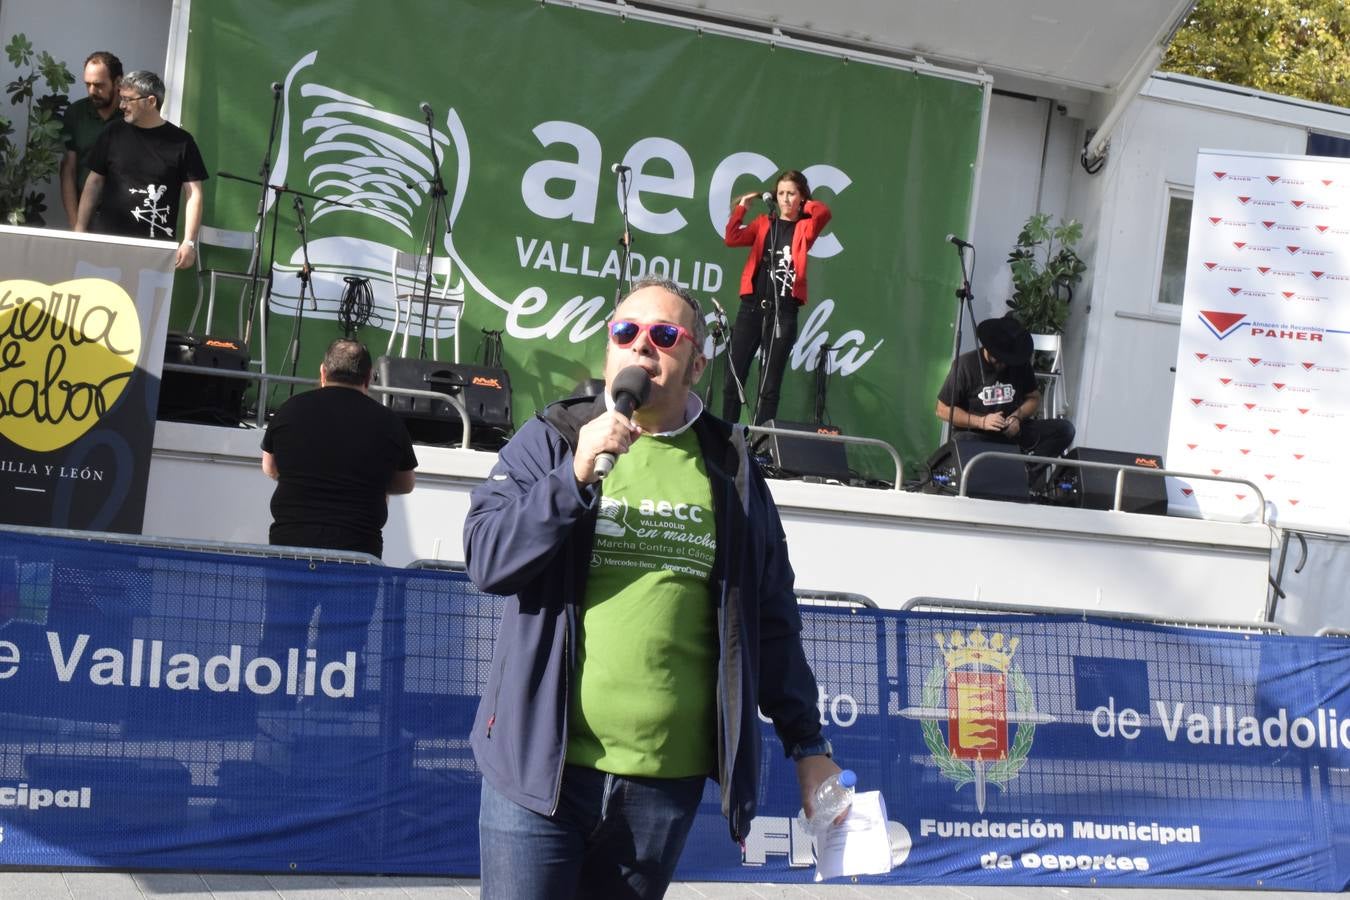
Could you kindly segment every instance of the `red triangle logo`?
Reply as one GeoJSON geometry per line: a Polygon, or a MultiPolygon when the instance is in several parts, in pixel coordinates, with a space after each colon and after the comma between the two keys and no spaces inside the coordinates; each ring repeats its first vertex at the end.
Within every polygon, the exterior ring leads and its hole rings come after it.
{"type": "Polygon", "coordinates": [[[1280,175],[1267,175],[1266,178],[1270,184],[1276,184],[1280,179],[1280,175]]]}
{"type": "MultiPolygon", "coordinates": [[[[1223,180],[1228,173],[1225,171],[1215,171],[1211,174],[1218,180],[1223,180]]],[[[1329,184],[1329,182],[1326,183],[1329,184]]]]}
{"type": "Polygon", "coordinates": [[[1261,358],[1255,357],[1249,357],[1249,362],[1253,367],[1257,366],[1261,362],[1261,358]]]}
{"type": "Polygon", "coordinates": [[[1198,444],[1190,443],[1192,444],[1187,444],[1187,447],[1191,450],[1195,450],[1198,446],[1198,444]]]}
{"type": "Polygon", "coordinates": [[[1329,187],[1333,183],[1333,179],[1322,179],[1321,182],[1323,185],[1329,187]]]}
{"type": "Polygon", "coordinates": [[[1296,506],[1297,505],[1299,504],[1300,500],[1291,498],[1288,502],[1292,505],[1296,506]]]}
{"type": "Polygon", "coordinates": [[[1268,273],[1271,269],[1271,267],[1258,266],[1257,268],[1260,274],[1264,275],[1268,273]]]}
{"type": "Polygon", "coordinates": [[[1244,403],[1245,408],[1250,411],[1255,408],[1256,404],[1252,403],[1244,403]]]}
{"type": "Polygon", "coordinates": [[[1325,275],[1324,271],[1313,270],[1309,273],[1316,279],[1321,279],[1325,275]]]}
{"type": "Polygon", "coordinates": [[[1269,230],[1277,223],[1273,220],[1263,220],[1262,223],[1264,227],[1269,230]]]}
{"type": "Polygon", "coordinates": [[[1239,493],[1234,496],[1239,500],[1245,500],[1246,495],[1244,494],[1239,493]]]}
{"type": "Polygon", "coordinates": [[[1301,200],[1290,200],[1291,204],[1296,208],[1300,208],[1304,205],[1305,201],[1301,200]]]}
{"type": "Polygon", "coordinates": [[[1209,324],[1213,328],[1221,334],[1226,333],[1244,319],[1246,313],[1238,313],[1215,311],[1206,311],[1202,310],[1200,314],[1209,324]]]}
{"type": "Polygon", "coordinates": [[[1315,363],[1311,362],[1303,362],[1302,365],[1305,369],[1309,371],[1315,367],[1315,363]]]}
{"type": "Polygon", "coordinates": [[[1330,227],[1326,225],[1315,225],[1316,230],[1320,233],[1325,233],[1330,227]]]}
{"type": "Polygon", "coordinates": [[[1302,415],[1306,415],[1310,410],[1310,408],[1298,408],[1298,410],[1302,415]]]}
{"type": "Polygon", "coordinates": [[[1238,241],[1233,242],[1236,249],[1241,250],[1246,246],[1246,242],[1238,241]]]}
{"type": "Polygon", "coordinates": [[[1286,383],[1272,383],[1273,387],[1278,391],[1282,391],[1286,387],[1286,383]]]}
{"type": "Polygon", "coordinates": [[[1204,401],[1203,398],[1191,398],[1191,402],[1192,402],[1194,406],[1198,407],[1203,404],[1204,401]]]}
{"type": "Polygon", "coordinates": [[[1299,252],[1300,248],[1298,245],[1287,245],[1286,249],[1291,255],[1295,255],[1299,252]]]}
{"type": "Polygon", "coordinates": [[[1236,296],[1241,293],[1242,289],[1241,287],[1230,287],[1228,289],[1231,295],[1236,296]]]}
{"type": "Polygon", "coordinates": [[[1272,435],[1276,435],[1279,433],[1280,429],[1276,428],[1269,428],[1268,430],[1272,435]]]}
{"type": "Polygon", "coordinates": [[[1264,476],[1268,481],[1273,480],[1276,476],[1272,473],[1265,473],[1264,476]]]}
{"type": "Polygon", "coordinates": [[[1251,196],[1243,196],[1239,195],[1237,198],[1241,204],[1245,205],[1251,200],[1251,196]]]}
{"type": "Polygon", "coordinates": [[[1183,495],[1188,497],[1193,495],[1194,491],[1193,489],[1183,488],[1182,493],[1183,495]]]}
{"type": "Polygon", "coordinates": [[[1223,470],[1219,468],[1212,468],[1211,470],[1212,474],[1216,475],[1216,476],[1221,474],[1223,470]]]}
{"type": "Polygon", "coordinates": [[[1291,291],[1281,291],[1282,295],[1287,299],[1291,299],[1295,294],[1291,291]]]}
{"type": "Polygon", "coordinates": [[[1197,352],[1195,355],[1197,359],[1202,361],[1207,358],[1208,354],[1204,353],[1197,352]]]}
{"type": "Polygon", "coordinates": [[[1227,423],[1215,423],[1216,429],[1221,431],[1227,428],[1227,423]]]}
{"type": "Polygon", "coordinates": [[[1231,378],[1224,377],[1219,379],[1222,384],[1227,385],[1233,382],[1231,378]]]}
{"type": "Polygon", "coordinates": [[[1293,455],[1296,460],[1302,460],[1305,456],[1305,454],[1299,453],[1294,453],[1293,455]]]}
{"type": "Polygon", "coordinates": [[[1240,449],[1240,453],[1244,455],[1248,455],[1250,453],[1250,449],[1240,449]]]}
{"type": "Polygon", "coordinates": [[[1218,225],[1222,221],[1222,217],[1209,217],[1209,219],[1213,225],[1218,225]]]}
{"type": "Polygon", "coordinates": [[[1213,271],[1212,270],[1216,268],[1218,264],[1214,262],[1206,262],[1202,264],[1209,270],[1213,271]]]}

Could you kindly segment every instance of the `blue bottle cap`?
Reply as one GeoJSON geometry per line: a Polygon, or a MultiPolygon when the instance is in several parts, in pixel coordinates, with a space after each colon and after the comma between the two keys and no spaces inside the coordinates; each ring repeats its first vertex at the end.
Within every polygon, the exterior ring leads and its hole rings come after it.
{"type": "Polygon", "coordinates": [[[857,782],[857,777],[853,770],[847,769],[841,771],[839,778],[839,783],[846,788],[854,788],[857,782]]]}

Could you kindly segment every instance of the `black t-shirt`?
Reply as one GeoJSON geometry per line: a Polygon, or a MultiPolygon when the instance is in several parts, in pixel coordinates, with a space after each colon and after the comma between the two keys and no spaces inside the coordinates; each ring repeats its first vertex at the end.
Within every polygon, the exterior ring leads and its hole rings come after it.
{"type": "Polygon", "coordinates": [[[993,363],[985,362],[982,366],[976,349],[960,355],[939,391],[938,399],[947,406],[963,409],[969,414],[978,416],[998,412],[1009,414],[1015,411],[1029,394],[1040,389],[1030,365],[1011,366],[999,371],[993,363]]]}
{"type": "Polygon", "coordinates": [[[776,217],[771,220],[770,230],[766,236],[760,263],[755,272],[754,281],[756,296],[762,299],[787,300],[791,298],[796,275],[791,250],[794,231],[801,218],[789,222],[776,217]]]}
{"type": "Polygon", "coordinates": [[[262,449],[273,454],[280,476],[270,504],[274,521],[269,536],[271,544],[382,553],[381,530],[387,519],[387,489],[395,473],[415,469],[418,464],[406,426],[396,413],[352,387],[330,386],[295,395],[277,411],[263,438],[262,449]]]}
{"type": "Polygon", "coordinates": [[[104,129],[89,155],[88,169],[105,177],[98,209],[91,224],[91,230],[102,233],[163,240],[176,240],[183,183],[205,180],[208,176],[200,151],[189,133],[168,122],[152,128],[141,128],[117,120],[104,129]]]}

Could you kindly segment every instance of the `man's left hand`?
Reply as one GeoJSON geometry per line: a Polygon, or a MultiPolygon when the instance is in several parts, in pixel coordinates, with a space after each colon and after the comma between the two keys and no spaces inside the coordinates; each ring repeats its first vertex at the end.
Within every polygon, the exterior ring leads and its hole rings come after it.
{"type": "MultiPolygon", "coordinates": [[[[796,771],[801,793],[801,804],[809,819],[814,811],[812,799],[819,785],[829,777],[840,772],[840,768],[829,756],[819,755],[804,757],[796,762],[796,771]]],[[[847,816],[848,809],[835,819],[836,824],[840,822],[847,816]]]]}
{"type": "Polygon", "coordinates": [[[1011,437],[1015,437],[1019,435],[1021,428],[1021,418],[1017,415],[1011,415],[1006,418],[1003,430],[1005,434],[1011,437]]]}
{"type": "Polygon", "coordinates": [[[185,269],[190,267],[196,262],[196,251],[195,246],[185,241],[179,245],[175,259],[175,269],[185,269]]]}

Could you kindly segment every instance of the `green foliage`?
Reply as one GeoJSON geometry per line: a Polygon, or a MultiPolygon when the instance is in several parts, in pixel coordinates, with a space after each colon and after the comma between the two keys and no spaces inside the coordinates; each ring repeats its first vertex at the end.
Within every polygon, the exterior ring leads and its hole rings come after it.
{"type": "Polygon", "coordinates": [[[0,219],[7,224],[44,224],[43,213],[47,209],[44,194],[31,188],[47,183],[56,173],[65,150],[61,135],[61,117],[69,103],[67,92],[75,80],[66,66],[45,51],[36,52],[24,34],[14,34],[5,49],[9,61],[19,71],[16,79],[4,87],[11,104],[24,110],[25,131],[22,139],[16,134],[13,121],[0,115],[0,219]],[[48,93],[35,97],[38,84],[44,84],[48,93]]]}
{"type": "Polygon", "coordinates": [[[1073,219],[1052,227],[1050,214],[1036,213],[1027,220],[1008,258],[1013,278],[1014,292],[1007,304],[1015,318],[1031,333],[1058,334],[1063,332],[1067,319],[1074,286],[1080,282],[1087,267],[1074,250],[1083,233],[1083,226],[1073,219]]]}
{"type": "Polygon", "coordinates": [[[1350,106],[1350,56],[1346,42],[1350,37],[1350,14],[1342,0],[1264,0],[1259,4],[1244,0],[1199,0],[1173,39],[1161,69],[1340,106],[1350,106]]]}

